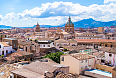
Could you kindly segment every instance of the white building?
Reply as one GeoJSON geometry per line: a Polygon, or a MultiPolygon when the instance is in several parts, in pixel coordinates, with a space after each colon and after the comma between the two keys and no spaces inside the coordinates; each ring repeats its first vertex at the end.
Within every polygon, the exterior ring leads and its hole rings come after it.
{"type": "Polygon", "coordinates": [[[109,62],[110,65],[115,66],[116,66],[116,49],[110,49],[109,51],[105,52],[105,59],[108,63],[109,62]]]}
{"type": "Polygon", "coordinates": [[[39,45],[40,43],[40,48],[47,48],[45,49],[49,48],[54,47],[54,43],[49,40],[38,40],[39,45]]]}
{"type": "Polygon", "coordinates": [[[0,42],[0,57],[2,55],[6,56],[6,54],[14,52],[13,51],[12,46],[8,45],[8,42],[0,42]]]}
{"type": "Polygon", "coordinates": [[[95,68],[95,57],[91,55],[84,53],[77,53],[73,54],[63,55],[61,57],[61,61],[59,62],[63,65],[65,65],[69,66],[69,73],[71,73],[75,74],[75,73],[79,75],[80,74],[84,72],[82,71],[85,71],[87,69],[95,68]]]}

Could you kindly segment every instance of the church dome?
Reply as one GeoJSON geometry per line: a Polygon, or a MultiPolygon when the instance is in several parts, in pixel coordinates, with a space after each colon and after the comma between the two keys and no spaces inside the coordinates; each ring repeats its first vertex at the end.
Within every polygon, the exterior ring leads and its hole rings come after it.
{"type": "Polygon", "coordinates": [[[68,21],[66,24],[67,25],[73,25],[72,21],[71,20],[70,15],[68,21]]]}

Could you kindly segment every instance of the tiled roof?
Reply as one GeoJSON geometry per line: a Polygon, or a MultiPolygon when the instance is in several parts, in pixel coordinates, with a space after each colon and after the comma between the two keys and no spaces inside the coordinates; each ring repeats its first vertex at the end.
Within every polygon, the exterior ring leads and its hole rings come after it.
{"type": "Polygon", "coordinates": [[[55,43],[68,43],[68,41],[63,39],[58,39],[60,40],[56,40],[55,43]]]}
{"type": "Polygon", "coordinates": [[[101,51],[102,51],[110,53],[115,53],[116,55],[116,48],[112,47],[113,48],[109,47],[99,47],[101,48],[97,48],[101,51]]]}
{"type": "Polygon", "coordinates": [[[68,74],[59,72],[57,76],[55,77],[58,78],[78,78],[78,75],[68,74]]]}
{"type": "Polygon", "coordinates": [[[57,30],[46,30],[49,32],[55,32],[57,30]]]}
{"type": "Polygon", "coordinates": [[[10,72],[12,72],[19,75],[29,78],[41,78],[42,76],[42,74],[43,76],[46,71],[51,72],[51,73],[55,71],[58,67],[57,67],[50,65],[37,61],[38,62],[35,62],[25,66],[22,68],[12,71],[10,72]]]}
{"type": "Polygon", "coordinates": [[[7,57],[5,57],[5,59],[11,61],[9,60],[14,60],[18,57],[26,56],[29,55],[33,55],[33,53],[26,52],[18,50],[17,52],[13,53],[7,57]]]}
{"type": "Polygon", "coordinates": [[[79,60],[86,60],[84,59],[96,58],[94,56],[84,53],[76,53],[74,54],[70,54],[71,56],[79,60]]]}

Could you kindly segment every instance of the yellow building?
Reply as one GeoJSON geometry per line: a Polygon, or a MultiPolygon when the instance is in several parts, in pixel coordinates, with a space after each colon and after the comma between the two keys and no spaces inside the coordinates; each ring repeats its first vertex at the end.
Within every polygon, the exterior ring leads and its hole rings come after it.
{"type": "Polygon", "coordinates": [[[63,55],[61,57],[61,61],[59,62],[63,65],[65,65],[69,66],[69,73],[78,74],[78,75],[83,73],[84,70],[88,69],[95,68],[95,57],[91,55],[84,53],[77,53],[73,54],[63,55]]]}

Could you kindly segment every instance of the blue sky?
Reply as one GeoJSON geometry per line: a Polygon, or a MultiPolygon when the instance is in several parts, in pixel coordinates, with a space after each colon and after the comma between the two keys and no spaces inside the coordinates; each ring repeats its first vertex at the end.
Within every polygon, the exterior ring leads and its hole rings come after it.
{"type": "Polygon", "coordinates": [[[0,3],[0,25],[5,25],[17,27],[17,26],[28,27],[35,25],[37,22],[42,25],[58,25],[66,23],[67,20],[69,15],[71,16],[73,22],[79,21],[83,19],[93,18],[94,20],[101,21],[109,21],[116,20],[116,0],[61,0],[63,1],[59,0],[56,1],[52,0],[46,1],[48,0],[1,0],[0,3]]]}

